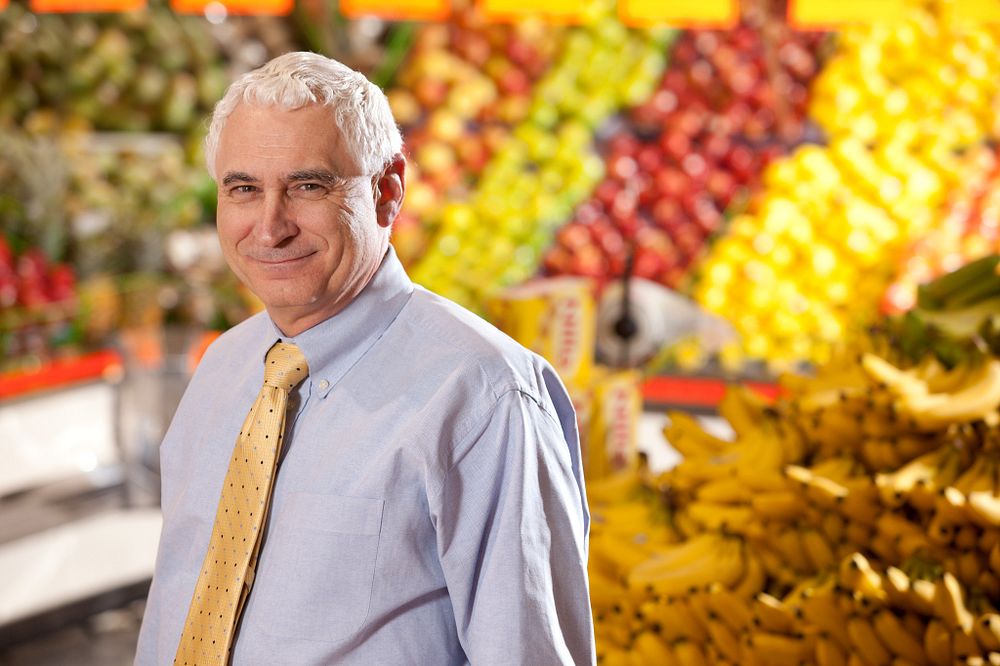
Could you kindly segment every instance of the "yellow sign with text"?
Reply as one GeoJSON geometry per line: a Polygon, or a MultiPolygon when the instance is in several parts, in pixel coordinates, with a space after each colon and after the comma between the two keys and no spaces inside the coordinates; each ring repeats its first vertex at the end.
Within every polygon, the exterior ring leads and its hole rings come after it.
{"type": "MultiPolygon", "coordinates": [[[[144,9],[147,5],[146,0],[31,0],[29,7],[32,12],[41,13],[64,13],[87,12],[105,13],[124,12],[144,9]]],[[[0,11],[6,6],[8,0],[0,0],[0,11]]]]}
{"type": "Polygon", "coordinates": [[[789,0],[788,9],[788,21],[792,26],[802,29],[828,29],[844,24],[890,22],[901,20],[905,14],[905,0],[789,0]]]}
{"type": "Polygon", "coordinates": [[[232,15],[282,16],[290,14],[294,6],[294,0],[171,0],[171,7],[175,12],[190,14],[204,14],[210,17],[214,14],[223,16],[232,15]]]}
{"type": "Polygon", "coordinates": [[[627,25],[644,27],[662,25],[687,28],[726,28],[735,26],[739,20],[740,13],[738,0],[701,0],[695,4],[688,0],[619,0],[618,5],[620,19],[627,25]]]}
{"type": "Polygon", "coordinates": [[[589,7],[592,3],[573,0],[479,0],[477,7],[488,20],[502,22],[519,20],[528,17],[536,17],[541,18],[551,23],[572,24],[583,22],[589,7]]]}
{"type": "Polygon", "coordinates": [[[375,16],[387,19],[432,20],[444,19],[451,13],[451,0],[341,0],[339,7],[342,14],[348,17],[375,16]]]}

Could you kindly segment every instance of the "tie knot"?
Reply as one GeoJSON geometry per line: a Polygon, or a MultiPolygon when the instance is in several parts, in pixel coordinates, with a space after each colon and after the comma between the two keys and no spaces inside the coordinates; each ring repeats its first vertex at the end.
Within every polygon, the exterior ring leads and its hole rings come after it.
{"type": "Polygon", "coordinates": [[[273,345],[266,355],[265,363],[264,384],[289,391],[303,380],[308,374],[308,366],[304,356],[297,346],[279,341],[273,345]]]}

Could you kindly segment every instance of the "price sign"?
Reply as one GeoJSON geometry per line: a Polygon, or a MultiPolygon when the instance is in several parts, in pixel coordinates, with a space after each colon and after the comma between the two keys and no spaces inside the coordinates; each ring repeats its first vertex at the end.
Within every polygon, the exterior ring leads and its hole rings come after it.
{"type": "Polygon", "coordinates": [[[624,24],[643,27],[659,25],[688,28],[731,28],[739,22],[739,0],[700,0],[696,3],[685,0],[618,0],[619,16],[624,24]]]}
{"type": "MultiPolygon", "coordinates": [[[[146,7],[146,0],[31,0],[30,5],[31,12],[42,13],[106,12],[123,12],[142,9],[146,7]]],[[[0,0],[0,10],[6,5],[6,0],[0,0]]]]}
{"type": "Polygon", "coordinates": [[[799,29],[816,30],[827,30],[844,24],[857,23],[893,22],[903,19],[905,12],[905,0],[789,0],[788,9],[788,22],[799,29]]]}
{"type": "Polygon", "coordinates": [[[171,0],[171,7],[175,12],[189,14],[203,14],[210,18],[217,17],[224,17],[228,15],[257,15],[280,16],[291,14],[295,0],[171,0]]]}
{"type": "Polygon", "coordinates": [[[569,24],[582,22],[589,2],[582,2],[578,0],[479,0],[478,7],[486,19],[491,21],[506,22],[515,21],[528,17],[538,17],[552,23],[569,24]]]}
{"type": "Polygon", "coordinates": [[[447,18],[450,13],[450,0],[341,0],[339,7],[342,14],[349,17],[374,16],[389,19],[414,20],[439,20],[447,18]]]}
{"type": "Polygon", "coordinates": [[[954,5],[954,11],[957,16],[980,22],[1000,22],[1000,0],[957,0],[954,5]]]}

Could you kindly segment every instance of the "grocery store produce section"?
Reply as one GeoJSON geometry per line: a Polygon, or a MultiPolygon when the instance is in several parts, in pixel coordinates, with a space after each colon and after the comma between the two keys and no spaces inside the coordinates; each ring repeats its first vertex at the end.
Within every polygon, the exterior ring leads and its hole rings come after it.
{"type": "Polygon", "coordinates": [[[479,314],[552,361],[572,394],[580,422],[593,522],[589,568],[600,664],[1000,664],[1000,68],[1000,20],[976,20],[963,0],[905,0],[895,17],[804,26],[793,20],[793,4],[778,0],[743,0],[727,26],[639,25],[625,20],[612,0],[582,2],[573,21],[497,20],[478,1],[455,0],[446,16],[422,22],[349,17],[308,2],[282,17],[185,15],[161,3],[125,13],[41,13],[13,0],[0,15],[0,402],[131,367],[163,367],[169,331],[183,330],[189,371],[212,337],[261,308],[227,271],[214,238],[215,188],[200,162],[205,117],[232,78],[289,49],[317,49],[364,71],[384,88],[407,144],[407,192],[392,242],[413,280],[479,314]],[[668,415],[663,437],[680,463],[656,465],[663,440],[638,441],[645,397],[645,414],[668,415]],[[654,383],[685,379],[714,382],[701,393],[692,382],[657,400],[654,383]],[[710,431],[690,409],[719,416],[732,438],[710,431]],[[640,309],[659,307],[665,314],[653,333],[640,309]],[[641,332],[656,353],[629,356],[641,332]],[[620,355],[594,352],[613,333],[620,355]]]}

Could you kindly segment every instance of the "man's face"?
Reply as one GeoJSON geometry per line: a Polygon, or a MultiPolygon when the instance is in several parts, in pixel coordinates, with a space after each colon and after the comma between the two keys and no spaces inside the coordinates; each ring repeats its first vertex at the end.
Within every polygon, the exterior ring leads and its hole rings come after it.
{"type": "Polygon", "coordinates": [[[215,165],[218,178],[218,229],[221,246],[232,270],[262,300],[272,318],[285,334],[294,335],[341,311],[361,290],[378,268],[387,247],[391,220],[377,214],[373,174],[364,174],[358,160],[350,153],[334,123],[331,108],[314,105],[292,110],[241,103],[229,117],[221,134],[215,165]]]}

